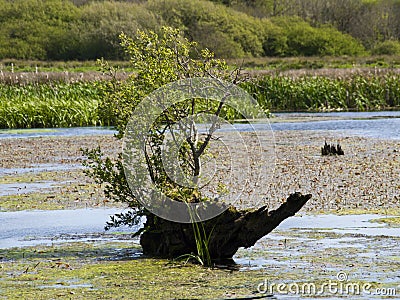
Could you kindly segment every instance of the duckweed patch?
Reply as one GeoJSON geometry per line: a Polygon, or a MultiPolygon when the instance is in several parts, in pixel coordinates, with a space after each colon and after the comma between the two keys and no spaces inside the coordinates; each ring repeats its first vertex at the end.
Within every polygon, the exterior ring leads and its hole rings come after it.
{"type": "Polygon", "coordinates": [[[0,196],[0,211],[10,211],[33,210],[31,209],[40,210],[74,209],[80,208],[94,207],[104,207],[115,206],[105,199],[103,192],[100,186],[96,184],[92,184],[68,183],[58,188],[46,189],[41,192],[22,194],[0,196]]]}
{"type": "Polygon", "coordinates": [[[10,175],[0,177],[0,184],[19,183],[23,183],[36,182],[45,181],[49,180],[57,182],[68,180],[73,181],[84,179],[84,173],[80,170],[74,170],[70,171],[54,171],[34,172],[22,174],[10,175]]]}
{"type": "Polygon", "coordinates": [[[256,291],[258,285],[266,275],[264,271],[239,272],[217,269],[205,269],[198,265],[186,264],[172,264],[165,260],[131,256],[139,251],[138,246],[131,243],[84,243],[68,244],[51,247],[40,247],[23,249],[1,250],[0,255],[4,280],[0,281],[0,296],[25,298],[32,297],[49,299],[62,296],[80,299],[157,299],[190,298],[213,299],[251,295],[256,291]]]}
{"type": "MultiPolygon", "coordinates": [[[[317,234],[311,231],[302,231],[294,229],[287,231],[279,231],[259,241],[253,248],[240,250],[236,256],[236,261],[245,262],[243,269],[248,270],[264,269],[274,273],[279,279],[278,281],[268,277],[268,282],[276,284],[283,283],[287,284],[294,283],[301,285],[305,283],[312,283],[319,287],[331,281],[336,282],[338,273],[345,274],[346,278],[344,284],[355,284],[359,285],[370,284],[372,293],[378,288],[392,289],[396,294],[400,293],[400,279],[397,274],[400,267],[400,249],[396,248],[400,241],[398,237],[369,236],[348,234],[342,235],[330,232],[321,232],[317,234]]],[[[328,292],[326,294],[314,295],[308,295],[314,297],[338,296],[337,294],[333,295],[328,292]]]]}
{"type": "Polygon", "coordinates": [[[383,218],[375,220],[373,221],[380,223],[384,223],[388,224],[392,226],[399,226],[400,228],[400,217],[385,217],[387,218],[383,218]]]}
{"type": "MultiPolygon", "coordinates": [[[[238,265],[230,269],[208,269],[196,265],[146,257],[142,255],[137,240],[122,240],[103,242],[81,242],[22,248],[0,250],[0,266],[4,279],[0,281],[0,296],[26,298],[31,297],[89,299],[186,299],[223,299],[258,296],[257,287],[267,279],[269,283],[280,284],[313,284],[319,288],[330,280],[336,282],[338,272],[344,272],[347,277],[346,283],[359,285],[370,284],[372,293],[376,288],[397,288],[400,283],[398,272],[400,265],[400,237],[390,236],[370,236],[363,234],[344,234],[321,228],[310,229],[304,228],[293,228],[286,230],[278,230],[262,239],[254,246],[248,249],[240,249],[234,259],[238,265]]],[[[310,295],[314,297],[331,296],[328,291],[322,295],[310,295]]]]}

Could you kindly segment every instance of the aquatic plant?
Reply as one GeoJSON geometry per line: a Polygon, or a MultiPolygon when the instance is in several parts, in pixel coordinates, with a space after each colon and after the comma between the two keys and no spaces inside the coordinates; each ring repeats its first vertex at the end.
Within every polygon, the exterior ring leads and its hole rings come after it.
{"type": "Polygon", "coordinates": [[[13,85],[5,84],[0,84],[0,128],[39,128],[85,126],[108,125],[99,118],[98,111],[98,107],[100,100],[100,93],[95,84],[86,82],[73,83],[59,82],[51,82],[49,83],[40,83],[18,84],[13,85]]]}
{"type": "MultiPolygon", "coordinates": [[[[108,80],[94,81],[74,81],[60,80],[66,75],[61,73],[52,80],[40,80],[36,77],[37,81],[19,79],[6,83],[0,83],[0,128],[68,127],[77,126],[118,125],[115,115],[120,109],[118,101],[109,101],[108,96],[101,87],[114,84],[116,89],[119,85],[108,80]]],[[[314,111],[355,110],[360,111],[371,110],[400,109],[400,74],[394,72],[357,74],[344,77],[335,76],[333,69],[328,75],[314,76],[309,75],[299,76],[277,76],[269,75],[255,78],[240,85],[253,96],[266,111],[314,111]]],[[[226,111],[230,118],[241,118],[241,116],[232,111],[226,111]]],[[[121,74],[115,73],[116,79],[121,79],[121,74]]],[[[91,78],[97,77],[91,74],[91,78]]]]}
{"type": "Polygon", "coordinates": [[[297,111],[301,110],[316,111],[345,110],[355,110],[359,111],[374,110],[380,110],[400,107],[400,74],[390,72],[382,75],[372,73],[360,75],[358,74],[344,78],[340,77],[314,76],[301,76],[297,77],[269,75],[253,79],[252,81],[243,83],[242,86],[266,109],[282,111],[297,111]]]}

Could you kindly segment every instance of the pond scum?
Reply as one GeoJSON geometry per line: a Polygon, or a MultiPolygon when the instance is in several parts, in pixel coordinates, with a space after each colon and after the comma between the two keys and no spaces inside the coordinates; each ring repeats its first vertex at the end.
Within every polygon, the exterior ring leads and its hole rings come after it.
{"type": "MultiPolygon", "coordinates": [[[[384,74],[357,74],[346,77],[310,76],[303,76],[295,77],[270,75],[254,78],[250,81],[242,84],[243,88],[247,90],[259,103],[264,109],[274,111],[311,111],[354,110],[358,111],[375,110],[400,109],[400,74],[388,72],[384,74]]],[[[103,91],[101,81],[77,81],[73,82],[53,81],[48,82],[16,83],[0,83],[0,128],[34,128],[88,126],[108,126],[113,118],[99,113],[99,106],[102,100],[103,91]]]]}

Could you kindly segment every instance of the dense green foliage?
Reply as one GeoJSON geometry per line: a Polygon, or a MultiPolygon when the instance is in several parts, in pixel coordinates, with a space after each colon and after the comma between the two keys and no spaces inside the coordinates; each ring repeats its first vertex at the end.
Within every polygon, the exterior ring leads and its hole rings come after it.
{"type": "MultiPolygon", "coordinates": [[[[131,115],[137,103],[154,90],[163,86],[168,83],[184,78],[190,74],[193,77],[205,77],[211,69],[216,68],[221,71],[218,75],[222,76],[222,72],[226,72],[228,75],[228,67],[224,61],[215,59],[213,54],[208,50],[197,50],[195,42],[189,42],[186,38],[181,38],[179,30],[164,26],[160,35],[152,31],[148,33],[143,31],[138,31],[134,38],[130,38],[124,34],[120,35],[121,40],[121,44],[127,54],[131,57],[130,62],[132,66],[136,71],[124,81],[120,81],[114,78],[112,80],[103,82],[102,89],[104,97],[100,109],[105,119],[111,115],[118,130],[122,133],[125,129],[127,121],[131,115]],[[194,53],[197,57],[198,61],[189,57],[194,53]],[[179,57],[183,61],[178,61],[176,57],[179,57]]],[[[111,78],[114,73],[114,69],[107,64],[109,63],[103,61],[103,68],[104,72],[110,72],[111,78]]]]}
{"type": "Polygon", "coordinates": [[[361,41],[369,49],[377,43],[387,40],[400,40],[400,1],[396,0],[289,0],[211,0],[214,2],[221,3],[232,8],[260,18],[271,18],[281,16],[297,16],[315,26],[320,26],[324,24],[332,25],[340,31],[348,34],[361,41]]]}
{"type": "Polygon", "coordinates": [[[317,77],[304,76],[297,78],[293,78],[282,76],[266,76],[254,82],[246,83],[242,86],[251,93],[264,108],[275,110],[293,111],[300,110],[322,111],[327,110],[378,110],[389,108],[400,108],[400,78],[399,74],[388,74],[381,76],[377,76],[372,74],[368,76],[356,75],[349,78],[330,78],[321,76],[317,77]]]}
{"type": "Polygon", "coordinates": [[[314,0],[224,1],[190,0],[106,1],[37,0],[0,0],[0,59],[79,60],[91,60],[103,57],[107,59],[124,59],[128,57],[118,45],[118,36],[122,31],[128,36],[133,36],[137,29],[150,29],[158,32],[163,24],[181,29],[189,40],[197,41],[202,48],[206,47],[215,52],[217,57],[236,57],[284,56],[299,55],[305,56],[346,55],[360,55],[370,50],[378,54],[398,54],[400,3],[396,0],[366,1],[362,0],[318,1],[314,0]]]}
{"type": "MultiPolygon", "coordinates": [[[[292,77],[286,76],[263,76],[241,85],[252,94],[264,108],[273,111],[284,111],[305,110],[317,111],[333,109],[354,110],[377,110],[391,108],[400,108],[400,74],[372,75],[355,75],[343,78],[332,75],[328,77],[321,76],[317,77],[311,76],[292,77]]],[[[112,106],[109,98],[104,102],[104,84],[113,84],[103,82],[102,84],[85,82],[67,83],[48,82],[17,85],[0,84],[0,128],[62,127],[96,125],[117,125],[115,113],[121,99],[112,106]]],[[[122,129],[125,123],[121,121],[120,125],[122,129]]]]}
{"type": "Polygon", "coordinates": [[[118,35],[123,31],[130,35],[134,34],[138,28],[152,29],[158,27],[159,23],[155,16],[143,6],[138,4],[106,1],[102,2],[94,2],[77,8],[70,0],[18,0],[14,1],[0,0],[0,58],[36,59],[45,60],[68,60],[77,59],[81,60],[94,59],[102,57],[114,58],[121,58],[122,53],[118,45],[118,35]]]}
{"type": "Polygon", "coordinates": [[[100,99],[100,92],[93,83],[56,83],[16,85],[0,84],[0,128],[31,128],[54,127],[88,126],[101,125],[108,125],[100,120],[98,114],[98,106],[100,99]]]}
{"type": "Polygon", "coordinates": [[[398,41],[389,40],[378,43],[377,43],[372,50],[372,53],[376,55],[400,55],[400,42],[398,41]]]}
{"type": "Polygon", "coordinates": [[[327,56],[350,55],[357,55],[363,53],[364,50],[361,44],[348,35],[341,33],[329,25],[325,25],[318,28],[312,27],[306,22],[297,17],[277,17],[272,19],[274,24],[279,24],[287,36],[286,51],[282,50],[283,53],[287,56],[313,56],[318,55],[327,56]]]}

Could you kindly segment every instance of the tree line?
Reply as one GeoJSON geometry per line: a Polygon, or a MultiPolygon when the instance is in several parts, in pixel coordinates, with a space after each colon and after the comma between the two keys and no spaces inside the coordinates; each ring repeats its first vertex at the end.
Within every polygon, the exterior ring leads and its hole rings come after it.
{"type": "Polygon", "coordinates": [[[400,40],[400,0],[212,0],[260,18],[268,18],[278,16],[297,16],[309,22],[314,26],[319,26],[322,24],[330,24],[342,32],[347,33],[361,41],[368,48],[372,47],[378,42],[389,40],[400,40]]]}
{"type": "Polygon", "coordinates": [[[198,42],[200,48],[210,48],[218,57],[229,58],[275,56],[353,56],[369,54],[400,54],[400,0],[324,0],[216,0],[212,1],[200,0],[97,1],[77,0],[0,0],[0,59],[76,60],[90,60],[102,57],[112,60],[126,59],[126,54],[120,49],[118,35],[122,32],[132,37],[138,29],[148,29],[158,32],[163,25],[172,26],[181,30],[188,39],[198,42]]]}

